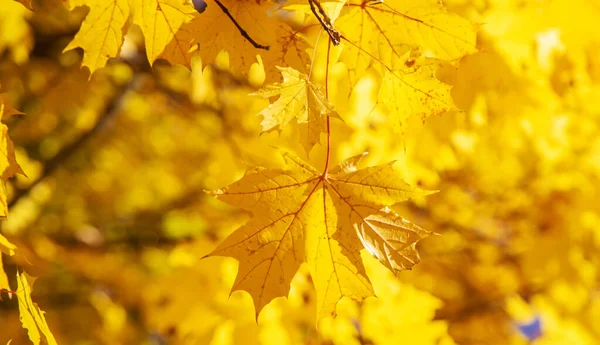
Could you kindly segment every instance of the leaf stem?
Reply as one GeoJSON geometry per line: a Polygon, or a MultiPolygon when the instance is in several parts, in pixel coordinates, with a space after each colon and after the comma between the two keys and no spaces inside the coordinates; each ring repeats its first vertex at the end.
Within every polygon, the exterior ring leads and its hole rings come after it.
{"type": "MultiPolygon", "coordinates": [[[[331,140],[330,121],[330,117],[328,113],[326,116],[327,142],[326,159],[323,176],[326,180],[329,168],[331,152],[331,140]]],[[[329,98],[329,72],[330,52],[332,40],[331,41],[331,37],[328,41],[325,77],[325,95],[328,100],[329,98]]]]}

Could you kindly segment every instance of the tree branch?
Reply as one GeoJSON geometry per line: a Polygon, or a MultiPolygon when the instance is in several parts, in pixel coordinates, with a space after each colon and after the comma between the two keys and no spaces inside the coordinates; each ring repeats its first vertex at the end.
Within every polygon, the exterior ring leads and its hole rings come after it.
{"type": "Polygon", "coordinates": [[[9,209],[17,203],[22,198],[29,194],[31,190],[52,173],[66,161],[81,147],[86,144],[88,140],[101,130],[104,126],[117,112],[125,95],[127,94],[129,90],[133,89],[139,78],[135,75],[129,82],[119,90],[117,95],[107,106],[103,114],[98,120],[93,128],[79,137],[79,138],[65,147],[54,157],[44,164],[39,177],[24,189],[16,190],[12,198],[8,204],[9,209]]]}
{"type": "Polygon", "coordinates": [[[330,38],[332,43],[336,46],[340,44],[341,38],[340,34],[333,26],[330,19],[327,15],[323,8],[318,0],[308,0],[311,10],[325,31],[326,31],[330,38]],[[317,7],[319,12],[317,14],[317,7]],[[323,18],[320,17],[323,16],[323,18]]]}

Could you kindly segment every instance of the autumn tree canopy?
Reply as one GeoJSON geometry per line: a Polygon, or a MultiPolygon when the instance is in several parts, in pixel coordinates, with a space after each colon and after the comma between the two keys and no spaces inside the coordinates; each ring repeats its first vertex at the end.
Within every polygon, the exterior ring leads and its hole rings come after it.
{"type": "Polygon", "coordinates": [[[337,0],[0,0],[0,168],[3,177],[0,192],[0,344],[412,344],[416,345],[453,344],[598,344],[600,339],[600,122],[600,36],[595,28],[600,16],[600,4],[593,1],[337,0]]]}

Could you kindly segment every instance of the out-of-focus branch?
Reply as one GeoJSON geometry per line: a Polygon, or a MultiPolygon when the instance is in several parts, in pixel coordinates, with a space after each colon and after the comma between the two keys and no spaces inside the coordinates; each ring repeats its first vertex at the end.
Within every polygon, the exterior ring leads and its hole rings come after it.
{"type": "Polygon", "coordinates": [[[115,97],[107,104],[105,109],[93,128],[81,135],[78,139],[67,145],[55,156],[51,159],[44,163],[40,176],[24,189],[17,189],[14,194],[8,205],[9,208],[17,204],[20,199],[28,195],[31,190],[46,178],[54,173],[53,172],[67,161],[96,134],[102,130],[105,126],[118,112],[122,102],[126,95],[132,90],[136,88],[140,76],[136,73],[128,83],[119,87],[115,97]]]}

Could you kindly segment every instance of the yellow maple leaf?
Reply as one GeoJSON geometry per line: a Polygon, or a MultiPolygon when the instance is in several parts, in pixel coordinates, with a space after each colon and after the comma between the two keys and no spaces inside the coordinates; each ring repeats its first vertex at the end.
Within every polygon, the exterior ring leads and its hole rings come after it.
{"type": "Polygon", "coordinates": [[[277,79],[276,65],[285,64],[304,71],[309,60],[305,51],[309,46],[306,41],[273,14],[275,4],[267,0],[253,1],[222,1],[224,9],[212,2],[202,14],[198,14],[189,1],[175,0],[70,0],[66,3],[70,9],[80,6],[88,6],[90,10],[77,34],[64,51],[80,47],[84,50],[83,65],[88,67],[92,73],[105,65],[108,59],[119,55],[131,14],[134,23],[140,26],[145,40],[146,52],[151,65],[157,58],[163,58],[174,64],[189,66],[192,53],[198,45],[201,55],[206,62],[213,62],[219,52],[225,49],[229,54],[231,64],[245,72],[256,62],[256,55],[261,54],[267,74],[267,81],[277,79]],[[240,31],[241,30],[263,48],[258,48],[249,42],[240,31]]]}
{"type": "Polygon", "coordinates": [[[425,59],[414,60],[408,57],[404,63],[400,64],[401,68],[386,70],[382,80],[378,95],[378,104],[382,106],[385,113],[389,119],[395,132],[403,132],[409,116],[418,116],[423,120],[432,115],[440,115],[447,111],[457,110],[450,92],[452,87],[442,82],[436,78],[435,74],[440,65],[437,60],[425,59]],[[412,67],[406,67],[408,63],[412,63],[412,67]]]}
{"type": "Polygon", "coordinates": [[[242,179],[223,189],[213,193],[221,200],[251,212],[254,217],[234,232],[209,255],[234,257],[241,263],[232,291],[245,290],[253,296],[257,316],[263,307],[273,299],[288,294],[291,280],[302,263],[307,261],[317,290],[318,312],[319,317],[335,314],[336,303],[345,295],[358,301],[374,294],[360,256],[360,249],[366,249],[394,271],[409,268],[419,260],[413,245],[429,233],[390,211],[386,207],[429,192],[410,186],[398,177],[398,172],[393,163],[357,170],[356,164],[362,155],[350,158],[326,173],[321,173],[295,156],[284,154],[288,170],[259,168],[249,171],[242,179]]]}
{"type": "Polygon", "coordinates": [[[476,34],[475,26],[467,20],[447,11],[439,1],[429,0],[394,0],[390,1],[366,0],[351,0],[346,5],[337,21],[335,26],[348,41],[349,48],[344,55],[344,60],[355,77],[360,77],[363,73],[375,60],[391,68],[409,49],[421,48],[426,57],[448,60],[455,60],[467,54],[475,52],[476,34]]]}
{"type": "Polygon", "coordinates": [[[84,50],[83,60],[82,64],[90,69],[90,75],[99,68],[104,67],[109,58],[117,56],[123,43],[124,34],[127,30],[127,22],[129,17],[130,11],[128,0],[110,0],[106,1],[90,0],[71,0],[69,3],[70,9],[83,5],[88,6],[90,10],[74,38],[63,51],[66,51],[80,47],[84,50]]]}
{"type": "Polygon", "coordinates": [[[53,345],[57,344],[56,340],[51,332],[45,319],[44,312],[32,300],[30,295],[32,290],[28,280],[33,280],[33,278],[24,273],[17,273],[17,280],[18,288],[16,292],[17,298],[18,296],[20,318],[23,326],[27,331],[29,339],[36,345],[42,344],[53,345]]]}
{"type": "Polygon", "coordinates": [[[222,0],[221,3],[228,11],[223,10],[216,2],[208,1],[206,10],[180,32],[180,38],[191,37],[199,46],[199,51],[204,61],[209,63],[213,62],[220,50],[228,51],[231,65],[245,72],[256,62],[256,55],[261,55],[266,71],[267,82],[278,79],[278,71],[276,66],[287,65],[303,71],[309,60],[304,50],[309,46],[298,34],[277,17],[277,5],[271,0],[222,0]],[[241,29],[262,49],[256,46],[240,33],[241,29]],[[239,28],[233,23],[234,19],[239,28]]]}
{"type": "MultiPolygon", "coordinates": [[[[9,178],[13,177],[16,173],[24,174],[20,166],[16,161],[13,142],[8,135],[8,127],[4,124],[0,122],[0,199],[0,219],[5,219],[8,214],[7,193],[5,183],[9,178]]],[[[3,98],[0,97],[0,119],[4,118],[4,110],[5,104],[3,98]]],[[[19,113],[14,111],[11,113],[19,113]]]]}
{"type": "Polygon", "coordinates": [[[176,0],[111,0],[107,1],[93,0],[70,0],[68,4],[70,9],[80,6],[88,6],[90,10],[75,37],[64,50],[65,51],[80,47],[84,50],[83,65],[88,67],[92,73],[99,68],[104,67],[109,58],[118,56],[124,39],[124,35],[128,29],[128,19],[133,11],[133,22],[141,27],[145,40],[147,56],[151,64],[158,58],[166,58],[172,63],[189,64],[189,40],[185,41],[174,38],[176,34],[184,24],[192,20],[194,11],[193,7],[187,2],[176,0]]]}
{"type": "Polygon", "coordinates": [[[185,65],[189,65],[190,59],[189,49],[190,43],[190,39],[175,38],[176,35],[184,24],[190,22],[194,17],[195,10],[187,2],[176,0],[132,0],[132,8],[134,8],[134,23],[140,26],[144,35],[147,57],[151,64],[158,58],[163,58],[174,64],[177,63],[185,65]]]}
{"type": "Polygon", "coordinates": [[[16,246],[8,241],[1,233],[0,235],[0,289],[10,289],[8,278],[5,272],[4,273],[2,258],[2,253],[13,256],[16,249],[16,246]]]}
{"type": "MultiPolygon", "coordinates": [[[[0,290],[4,289],[6,290],[10,289],[8,278],[3,268],[2,256],[0,254],[0,290]]],[[[0,300],[2,299],[0,296],[0,300]]],[[[0,237],[2,237],[1,234],[0,237]]]]}
{"type": "Polygon", "coordinates": [[[0,252],[9,255],[14,255],[14,252],[16,248],[16,246],[9,242],[4,236],[0,234],[0,252]]]}
{"type": "Polygon", "coordinates": [[[308,76],[290,67],[278,67],[283,77],[283,82],[268,85],[258,91],[251,94],[265,98],[280,96],[277,100],[258,113],[264,117],[261,123],[263,132],[275,129],[283,129],[290,120],[296,118],[298,123],[307,125],[302,128],[301,143],[307,152],[320,140],[320,133],[326,132],[326,125],[325,116],[339,117],[335,111],[333,105],[325,96],[321,86],[310,81],[308,76]]]}

